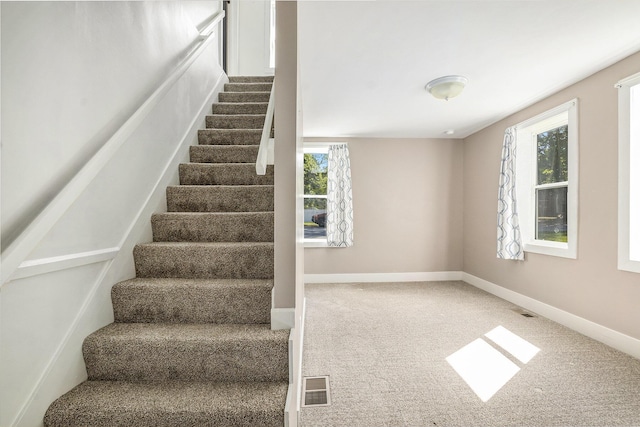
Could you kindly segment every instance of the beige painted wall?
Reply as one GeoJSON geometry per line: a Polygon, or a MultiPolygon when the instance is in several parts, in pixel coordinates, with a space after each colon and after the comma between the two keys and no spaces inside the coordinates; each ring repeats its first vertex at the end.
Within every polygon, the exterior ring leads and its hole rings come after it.
{"type": "Polygon", "coordinates": [[[465,139],[464,148],[464,271],[489,281],[636,338],[640,338],[640,274],[617,271],[617,92],[613,86],[620,79],[640,71],[640,54],[636,54],[578,83],[465,139]],[[580,157],[578,255],[577,260],[527,253],[524,263],[496,259],[496,234],[497,188],[503,135],[504,129],[573,98],[579,98],[579,152],[580,157]]]}
{"type": "Polygon", "coordinates": [[[354,138],[344,139],[349,145],[352,174],[354,206],[354,246],[350,248],[305,248],[305,274],[425,272],[462,270],[462,171],[463,145],[461,140],[443,139],[377,139],[354,138]]]}
{"type": "Polygon", "coordinates": [[[302,171],[302,142],[299,136],[298,82],[297,37],[291,35],[297,34],[297,1],[277,2],[277,13],[278,19],[277,28],[275,94],[275,142],[274,146],[275,166],[275,282],[273,293],[274,308],[295,308],[296,282],[301,273],[301,259],[304,255],[298,234],[302,227],[302,199],[297,194],[301,188],[297,189],[298,171],[302,171]]]}

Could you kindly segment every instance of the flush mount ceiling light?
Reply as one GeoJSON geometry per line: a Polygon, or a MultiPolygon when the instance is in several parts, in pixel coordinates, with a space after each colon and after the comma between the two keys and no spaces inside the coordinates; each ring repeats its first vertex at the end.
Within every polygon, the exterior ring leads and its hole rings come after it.
{"type": "Polygon", "coordinates": [[[448,100],[460,94],[469,80],[466,77],[457,75],[451,75],[438,78],[431,81],[426,85],[425,89],[435,97],[435,98],[448,100]]]}

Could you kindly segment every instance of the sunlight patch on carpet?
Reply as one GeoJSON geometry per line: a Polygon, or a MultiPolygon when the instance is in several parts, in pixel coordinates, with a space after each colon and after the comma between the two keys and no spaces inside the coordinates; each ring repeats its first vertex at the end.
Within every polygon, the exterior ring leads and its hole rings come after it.
{"type": "Polygon", "coordinates": [[[524,339],[513,333],[502,326],[498,326],[491,331],[485,334],[485,336],[511,354],[521,362],[526,364],[541,350],[524,339]]]}
{"type": "Polygon", "coordinates": [[[519,367],[482,339],[477,339],[446,358],[447,361],[483,402],[486,402],[512,378],[520,369],[519,367]]]}

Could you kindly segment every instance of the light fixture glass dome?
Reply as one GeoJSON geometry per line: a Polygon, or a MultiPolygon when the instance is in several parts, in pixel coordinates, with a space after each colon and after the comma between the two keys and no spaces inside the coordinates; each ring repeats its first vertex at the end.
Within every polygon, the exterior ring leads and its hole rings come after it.
{"type": "Polygon", "coordinates": [[[468,81],[467,77],[456,75],[451,75],[438,78],[431,81],[426,85],[425,89],[437,99],[443,99],[447,100],[459,95],[461,93],[468,81]]]}

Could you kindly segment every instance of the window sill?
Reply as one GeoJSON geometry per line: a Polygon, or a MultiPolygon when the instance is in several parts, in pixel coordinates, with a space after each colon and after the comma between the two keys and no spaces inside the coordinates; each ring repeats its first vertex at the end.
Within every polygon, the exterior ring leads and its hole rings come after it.
{"type": "Polygon", "coordinates": [[[554,242],[535,241],[524,244],[524,251],[527,252],[573,259],[577,259],[577,254],[575,248],[571,247],[567,243],[554,242]]]}
{"type": "Polygon", "coordinates": [[[325,248],[329,247],[327,243],[326,239],[305,239],[303,240],[304,248],[325,248]]]}
{"type": "Polygon", "coordinates": [[[640,261],[631,260],[627,259],[620,259],[618,263],[618,270],[630,272],[635,273],[640,273],[640,261]]]}

